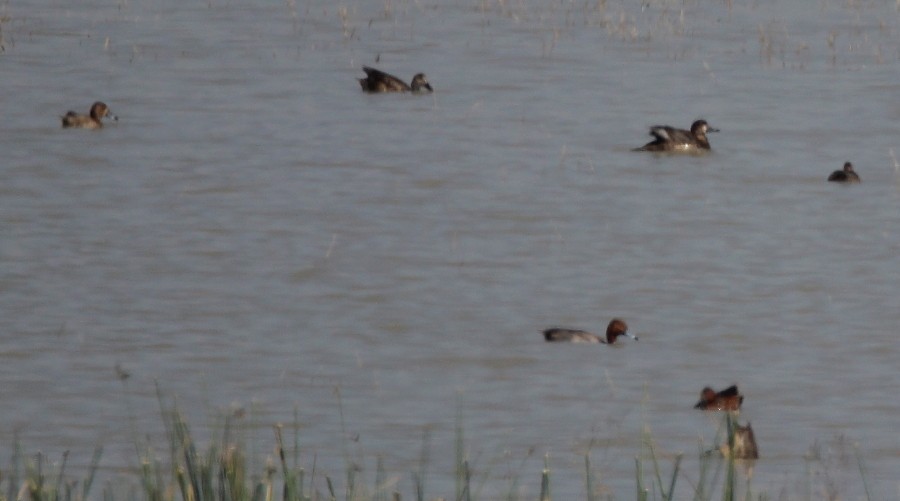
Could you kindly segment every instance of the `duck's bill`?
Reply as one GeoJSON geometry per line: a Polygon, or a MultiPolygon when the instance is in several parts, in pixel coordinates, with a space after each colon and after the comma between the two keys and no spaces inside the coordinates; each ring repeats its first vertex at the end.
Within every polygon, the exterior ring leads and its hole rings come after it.
{"type": "Polygon", "coordinates": [[[715,128],[707,127],[707,132],[720,132],[720,129],[715,128]]]}
{"type": "Polygon", "coordinates": [[[625,332],[624,335],[636,341],[638,340],[638,337],[628,332],[625,332]]]}

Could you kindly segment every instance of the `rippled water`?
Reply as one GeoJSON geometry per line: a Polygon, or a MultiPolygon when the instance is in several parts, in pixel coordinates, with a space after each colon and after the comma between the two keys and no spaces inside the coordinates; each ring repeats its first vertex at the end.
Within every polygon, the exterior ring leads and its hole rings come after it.
{"type": "MultiPolygon", "coordinates": [[[[243,408],[260,459],[272,449],[271,424],[299,417],[304,458],[341,479],[345,446],[371,470],[378,454],[409,492],[408,473],[419,462],[426,428],[430,431],[432,494],[450,495],[456,404],[461,401],[468,453],[476,470],[496,478],[483,493],[505,493],[509,476],[519,476],[523,492],[536,494],[544,455],[549,453],[557,499],[583,498],[583,454],[590,449],[603,491],[628,500],[634,490],[634,464],[645,428],[665,458],[684,452],[684,497],[697,477],[697,447],[711,447],[718,421],[691,408],[703,386],[739,385],[762,452],[754,472],[757,489],[794,495],[807,483],[805,454],[840,435],[859,448],[877,495],[900,493],[900,406],[892,396],[900,358],[895,338],[900,314],[900,78],[900,6],[894,1],[749,2],[657,1],[255,2],[29,2],[0,3],[0,81],[3,85],[0,178],[0,444],[18,434],[27,449],[56,454],[71,448],[75,464],[85,465],[96,442],[107,446],[103,465],[116,472],[135,465],[129,415],[136,414],[140,433],[160,431],[154,382],[176,399],[202,435],[222,410],[243,408]],[[648,141],[647,127],[660,122],[685,127],[701,116],[720,129],[709,156],[656,156],[628,151],[648,141]],[[554,324],[602,330],[612,316],[624,316],[641,339],[618,346],[546,345],[538,330],[554,324]],[[364,63],[407,77],[424,70],[437,91],[432,96],[365,95],[356,83],[364,63]],[[59,129],[58,116],[72,108],[84,113],[94,100],[106,101],[121,121],[98,132],[59,129]],[[854,161],[863,184],[839,187],[823,181],[846,160],[854,161]],[[113,369],[117,363],[131,374],[124,390],[113,369]]],[[[863,495],[855,464],[813,464],[814,481],[831,474],[849,500],[863,495]]]]}

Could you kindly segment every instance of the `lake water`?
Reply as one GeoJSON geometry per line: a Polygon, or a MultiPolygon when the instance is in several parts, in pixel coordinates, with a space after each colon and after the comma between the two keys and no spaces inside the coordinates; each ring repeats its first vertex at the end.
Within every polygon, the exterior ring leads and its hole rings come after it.
{"type": "Polygon", "coordinates": [[[161,434],[155,383],[181,407],[205,442],[223,413],[242,408],[257,471],[274,444],[271,425],[299,418],[302,461],[342,480],[346,447],[371,479],[377,455],[399,478],[397,488],[412,500],[409,472],[418,468],[425,432],[430,429],[429,496],[451,496],[457,401],[461,409],[468,455],[477,475],[490,475],[481,496],[500,498],[515,477],[524,496],[536,498],[544,456],[549,454],[555,499],[584,499],[583,455],[590,450],[599,492],[630,500],[643,433],[649,433],[668,473],[675,453],[686,454],[678,487],[686,500],[698,475],[697,450],[712,447],[719,419],[692,409],[702,387],[737,384],[746,396],[741,421],[752,421],[762,456],[754,468],[754,488],[793,499],[811,482],[818,493],[833,484],[846,500],[864,497],[853,450],[857,446],[876,498],[900,496],[900,403],[893,395],[900,361],[900,82],[900,4],[896,0],[742,1],[539,0],[202,2],[30,1],[0,3],[0,152],[0,454],[10,453],[13,438],[54,458],[71,449],[72,472],[85,467],[95,444],[105,445],[104,475],[124,475],[136,465],[130,416],[137,416],[137,433],[161,434]],[[659,156],[629,151],[649,140],[648,127],[661,122],[683,127],[702,117],[719,129],[706,156],[659,156]],[[545,344],[538,331],[556,324],[602,331],[612,316],[624,317],[641,340],[614,346],[545,344]],[[432,95],[366,95],[356,84],[366,64],[409,78],[423,70],[436,90],[432,95]],[[104,100],[121,120],[99,131],[62,130],[57,117],[70,109],[85,112],[94,100],[104,100]],[[825,183],[826,176],[851,159],[864,182],[854,187],[825,183]],[[123,386],[116,376],[116,364],[132,374],[123,386]],[[819,449],[824,461],[804,459],[819,449]]]}

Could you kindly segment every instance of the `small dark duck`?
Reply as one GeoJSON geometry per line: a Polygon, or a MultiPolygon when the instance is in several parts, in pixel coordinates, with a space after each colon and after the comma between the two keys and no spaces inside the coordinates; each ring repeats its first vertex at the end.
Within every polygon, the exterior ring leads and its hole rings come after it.
{"type": "Polygon", "coordinates": [[[851,162],[847,161],[844,165],[842,170],[837,170],[830,174],[826,181],[832,182],[847,183],[860,183],[861,181],[860,177],[855,171],[851,162]]]}
{"type": "Polygon", "coordinates": [[[358,79],[363,91],[371,93],[398,92],[410,92],[417,93],[427,91],[432,93],[433,89],[423,72],[415,75],[409,85],[398,78],[394,76],[371,67],[363,66],[363,71],[367,74],[366,78],[358,79]]]}
{"type": "Polygon", "coordinates": [[[718,392],[707,386],[702,390],[700,399],[694,408],[698,409],[716,411],[738,411],[743,401],[744,396],[740,394],[736,385],[733,385],[723,390],[718,392]]]}
{"type": "Polygon", "coordinates": [[[706,133],[711,132],[719,132],[719,130],[711,127],[705,120],[697,120],[691,126],[690,130],[679,129],[665,125],[658,125],[650,127],[649,132],[655,139],[643,146],[632,151],[673,152],[685,152],[694,153],[711,150],[706,133]]]}
{"type": "Polygon", "coordinates": [[[586,331],[566,328],[550,328],[543,331],[546,342],[592,343],[609,344],[614,344],[617,337],[622,336],[629,337],[637,341],[637,337],[629,333],[627,324],[622,319],[614,318],[608,325],[605,339],[595,334],[586,331]]]}
{"type": "Polygon", "coordinates": [[[75,128],[98,129],[104,127],[101,118],[108,117],[115,121],[119,118],[112,114],[106,104],[98,101],[94,103],[91,107],[88,115],[79,114],[74,111],[68,111],[65,116],[60,116],[63,128],[75,128]]]}

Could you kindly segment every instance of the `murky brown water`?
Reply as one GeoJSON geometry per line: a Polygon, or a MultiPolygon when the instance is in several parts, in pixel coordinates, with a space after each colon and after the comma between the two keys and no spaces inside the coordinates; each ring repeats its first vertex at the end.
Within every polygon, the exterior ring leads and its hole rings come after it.
{"type": "MultiPolygon", "coordinates": [[[[379,454],[408,491],[408,474],[421,456],[423,428],[431,427],[432,494],[450,495],[456,401],[462,402],[467,445],[476,469],[493,475],[483,494],[501,493],[518,474],[523,491],[535,496],[544,453],[550,453],[556,498],[583,498],[583,453],[590,448],[602,484],[619,499],[631,498],[642,429],[649,428],[661,453],[686,453],[684,490],[696,479],[698,439],[713,440],[716,421],[691,409],[702,387],[738,383],[763,456],[756,466],[754,485],[772,494],[806,485],[806,452],[841,435],[860,448],[877,495],[898,493],[900,406],[892,396],[900,358],[895,338],[900,314],[900,151],[900,14],[895,1],[749,2],[325,2],[313,1],[247,5],[234,3],[26,2],[0,4],[2,108],[0,179],[0,445],[18,433],[27,449],[56,454],[71,448],[75,464],[87,464],[94,443],[107,445],[105,466],[135,465],[128,412],[136,412],[140,431],[159,431],[154,381],[177,399],[201,434],[221,409],[246,407],[260,460],[272,447],[270,424],[300,416],[305,457],[342,479],[344,443],[372,469],[379,454]],[[628,151],[648,140],[647,127],[660,122],[685,127],[701,116],[723,131],[711,137],[714,153],[701,157],[657,157],[628,151]],[[601,330],[613,315],[625,317],[641,339],[619,347],[546,345],[538,330],[557,323],[601,330]],[[368,96],[357,87],[363,63],[406,77],[423,70],[438,91],[431,96],[368,96]],[[121,122],[98,132],[60,130],[57,115],[105,100],[121,122]],[[823,181],[846,160],[853,160],[864,183],[844,188],[823,181]],[[130,372],[126,397],[113,369],[117,363],[130,372]],[[337,387],[350,439],[341,432],[337,387]]],[[[862,495],[853,465],[840,469],[847,499],[862,495]]]]}

